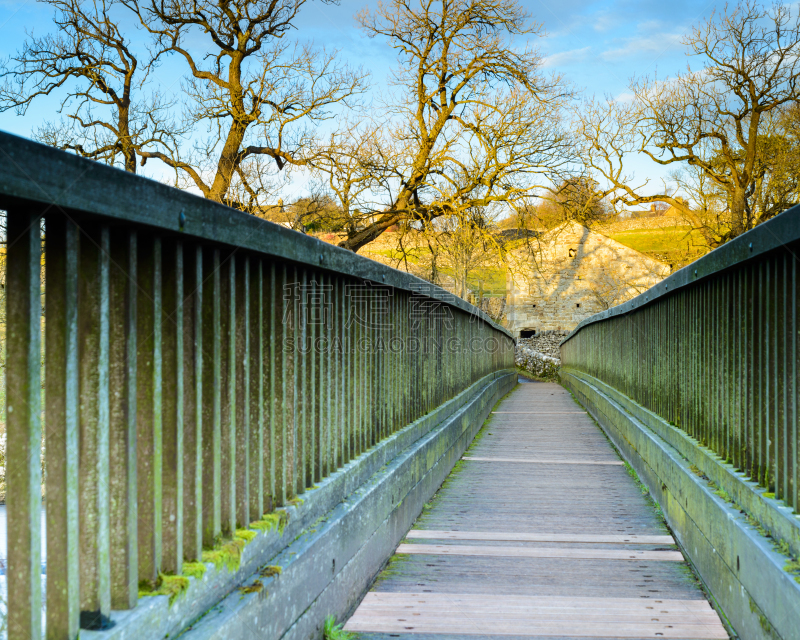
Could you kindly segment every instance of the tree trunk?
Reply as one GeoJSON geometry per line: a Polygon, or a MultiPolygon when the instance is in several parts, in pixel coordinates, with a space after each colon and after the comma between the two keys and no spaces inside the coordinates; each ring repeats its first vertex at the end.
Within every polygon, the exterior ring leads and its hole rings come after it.
{"type": "Polygon", "coordinates": [[[228,194],[234,172],[238,166],[239,154],[247,126],[239,122],[234,122],[230,129],[218,161],[215,175],[207,198],[222,203],[228,194]]]}
{"type": "Polygon", "coordinates": [[[137,164],[136,149],[130,134],[129,123],[129,109],[126,107],[119,109],[118,122],[118,131],[121,150],[124,160],[124,167],[125,171],[136,174],[137,170],[137,164]]]}
{"type": "Polygon", "coordinates": [[[732,193],[730,209],[731,237],[737,237],[746,231],[748,226],[745,220],[745,212],[746,200],[745,189],[736,187],[732,193]]]}

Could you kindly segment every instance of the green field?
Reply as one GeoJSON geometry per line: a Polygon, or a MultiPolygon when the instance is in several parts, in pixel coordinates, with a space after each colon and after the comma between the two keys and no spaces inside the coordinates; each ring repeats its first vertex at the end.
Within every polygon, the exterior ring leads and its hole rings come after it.
{"type": "Polygon", "coordinates": [[[608,237],[650,257],[672,265],[675,270],[695,260],[708,252],[708,248],[701,234],[697,231],[693,231],[690,226],[680,227],[652,229],[637,229],[616,233],[607,233],[608,237]]]}

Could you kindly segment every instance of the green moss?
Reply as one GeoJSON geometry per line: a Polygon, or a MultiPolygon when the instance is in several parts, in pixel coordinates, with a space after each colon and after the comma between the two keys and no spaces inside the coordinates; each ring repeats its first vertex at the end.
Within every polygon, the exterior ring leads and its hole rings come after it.
{"type": "Polygon", "coordinates": [[[248,543],[252,541],[258,533],[249,529],[237,529],[234,537],[236,538],[245,540],[248,543]]]}
{"type": "Polygon", "coordinates": [[[202,554],[202,561],[213,563],[215,567],[219,570],[225,567],[228,571],[233,572],[237,571],[240,565],[242,552],[249,541],[255,537],[256,533],[248,530],[237,530],[233,539],[223,540],[213,548],[204,550],[202,554]]]}
{"type": "Polygon", "coordinates": [[[771,492],[766,492],[762,495],[766,498],[773,499],[775,499],[775,493],[771,492]]]}
{"type": "Polygon", "coordinates": [[[538,374],[530,371],[517,365],[515,368],[517,374],[529,379],[542,382],[558,382],[558,366],[553,363],[551,367],[547,367],[545,371],[545,375],[538,374]]]}
{"type": "Polygon", "coordinates": [[[800,583],[800,560],[796,559],[791,559],[786,561],[784,568],[784,570],[793,575],[795,581],[800,583]]]}
{"type": "Polygon", "coordinates": [[[184,562],[182,569],[182,574],[188,577],[192,577],[201,580],[206,570],[206,565],[202,562],[184,562]]]}
{"type": "Polygon", "coordinates": [[[263,515],[261,520],[250,523],[250,528],[266,532],[276,530],[282,535],[289,518],[288,513],[284,510],[280,510],[269,513],[263,515]]]}
{"type": "Polygon", "coordinates": [[[755,528],[762,536],[766,537],[770,537],[768,532],[766,530],[761,524],[758,520],[748,513],[745,512],[745,516],[748,523],[755,528]]]}
{"type": "Polygon", "coordinates": [[[624,465],[627,472],[630,477],[634,480],[642,495],[646,496],[650,495],[649,489],[642,483],[637,473],[633,467],[626,461],[624,461],[624,465]]]}
{"type": "Polygon", "coordinates": [[[268,565],[263,567],[259,570],[259,574],[263,577],[275,577],[282,574],[282,567],[275,565],[268,565]]]}
{"type": "Polygon", "coordinates": [[[243,594],[260,593],[264,591],[264,585],[260,580],[256,579],[252,584],[245,586],[238,587],[238,591],[243,594]]]}
{"type": "Polygon", "coordinates": [[[149,581],[143,581],[139,582],[138,597],[147,597],[163,595],[169,596],[169,604],[172,605],[177,598],[188,590],[190,583],[189,579],[185,576],[181,576],[160,574],[154,584],[149,581]]]}
{"type": "Polygon", "coordinates": [[[323,634],[324,640],[350,640],[355,638],[355,634],[342,630],[342,624],[336,624],[336,620],[334,616],[331,615],[326,618],[324,625],[323,634]]]}
{"type": "Polygon", "coordinates": [[[718,487],[713,493],[718,496],[730,504],[734,504],[734,502],[728,493],[722,487],[718,487]]]}
{"type": "Polygon", "coordinates": [[[758,607],[755,603],[752,598],[749,598],[749,606],[751,613],[758,616],[759,623],[763,630],[768,634],[771,630],[771,626],[766,618],[758,607]]]}
{"type": "Polygon", "coordinates": [[[290,506],[298,507],[304,503],[304,500],[298,497],[296,497],[287,501],[287,504],[292,505],[290,506]]]}
{"type": "Polygon", "coordinates": [[[690,465],[690,469],[694,474],[702,479],[707,480],[708,480],[708,478],[698,467],[694,465],[690,465]]]}

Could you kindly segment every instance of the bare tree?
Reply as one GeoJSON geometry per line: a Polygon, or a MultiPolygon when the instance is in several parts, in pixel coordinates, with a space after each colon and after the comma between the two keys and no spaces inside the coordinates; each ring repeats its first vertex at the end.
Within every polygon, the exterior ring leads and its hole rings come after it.
{"type": "Polygon", "coordinates": [[[43,124],[33,135],[42,142],[112,165],[119,164],[127,171],[136,172],[136,156],[145,148],[173,149],[178,132],[168,115],[171,104],[156,92],[144,95],[141,88],[153,66],[153,58],[148,51],[138,53],[119,26],[121,3],[116,0],[44,0],[55,9],[54,21],[58,32],[41,37],[29,36],[18,53],[0,66],[3,83],[0,87],[0,112],[14,108],[22,115],[36,98],[54,93],[63,93],[60,112],[65,118],[43,124]]]}
{"type": "Polygon", "coordinates": [[[366,88],[366,74],[360,70],[353,70],[337,61],[336,53],[291,41],[286,37],[306,0],[142,0],[122,0],[139,16],[142,23],[157,39],[159,47],[182,58],[188,67],[190,77],[183,87],[189,99],[184,112],[188,126],[206,125],[208,134],[191,149],[172,155],[155,151],[143,154],[144,159],[157,158],[186,176],[189,184],[200,190],[207,198],[242,208],[256,208],[270,190],[269,167],[262,161],[267,160],[279,171],[287,166],[303,166],[309,163],[314,143],[313,127],[333,115],[333,107],[347,105],[366,88]],[[197,47],[204,53],[196,54],[193,47],[197,47]]]}
{"type": "MultiPolygon", "coordinates": [[[[634,79],[629,86],[634,98],[629,102],[590,101],[580,113],[579,131],[585,143],[585,163],[606,181],[613,203],[629,206],[664,201],[676,208],[704,235],[709,246],[716,247],[782,211],[789,203],[784,201],[763,207],[758,198],[759,182],[763,182],[770,145],[767,139],[773,116],[800,99],[800,19],[781,3],[765,8],[755,0],[745,0],[704,22],[683,40],[690,55],[702,59],[702,69],[691,69],[671,79],[646,78],[634,79]],[[625,171],[625,159],[640,153],[658,165],[692,169],[722,199],[723,207],[713,216],[697,211],[692,204],[677,197],[677,189],[665,182],[655,193],[647,180],[638,184],[625,171]]],[[[774,171],[770,176],[781,179],[774,171]]]]}
{"type": "Polygon", "coordinates": [[[475,209],[468,209],[449,216],[444,216],[433,221],[433,226],[437,231],[435,239],[442,266],[453,274],[455,288],[453,293],[467,300],[470,293],[469,280],[478,270],[503,265],[503,248],[494,236],[496,230],[492,220],[485,210],[475,209]]]}
{"type": "Polygon", "coordinates": [[[352,226],[340,246],[356,251],[399,222],[410,221],[424,225],[435,218],[498,202],[511,202],[525,197],[569,160],[570,149],[557,117],[565,95],[560,77],[545,78],[541,72],[541,58],[534,49],[514,47],[512,37],[541,35],[541,27],[528,24],[528,17],[515,0],[394,0],[372,11],[364,10],[358,18],[367,35],[384,37],[398,53],[401,65],[394,78],[395,94],[386,100],[383,125],[376,130],[373,157],[357,167],[369,176],[363,182],[372,182],[372,204],[352,226]]]}
{"type": "Polygon", "coordinates": [[[346,237],[352,237],[372,223],[375,217],[376,194],[391,193],[396,175],[392,168],[398,163],[391,147],[386,144],[381,132],[381,124],[367,118],[352,122],[346,121],[332,134],[325,145],[320,145],[311,168],[319,186],[319,191],[328,194],[337,201],[336,219],[329,221],[329,225],[337,229],[346,237]]]}

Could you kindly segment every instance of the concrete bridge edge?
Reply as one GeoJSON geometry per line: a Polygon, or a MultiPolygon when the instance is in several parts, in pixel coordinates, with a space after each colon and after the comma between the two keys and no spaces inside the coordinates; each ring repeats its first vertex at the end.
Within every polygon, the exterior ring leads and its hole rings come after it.
{"type": "MultiPolygon", "coordinates": [[[[725,475],[722,461],[713,458],[694,444],[694,451],[681,446],[681,452],[659,435],[676,429],[629,398],[588,374],[561,368],[562,383],[597,422],[637,473],[663,511],[668,524],[685,555],[693,565],[712,597],[713,604],[739,637],[749,640],[800,640],[800,587],[784,569],[786,558],[775,549],[770,540],[750,525],[738,505],[714,492],[711,484],[692,469],[718,465],[716,476],[725,475]]],[[[774,519],[779,520],[786,514],[776,514],[774,519]]]]}

